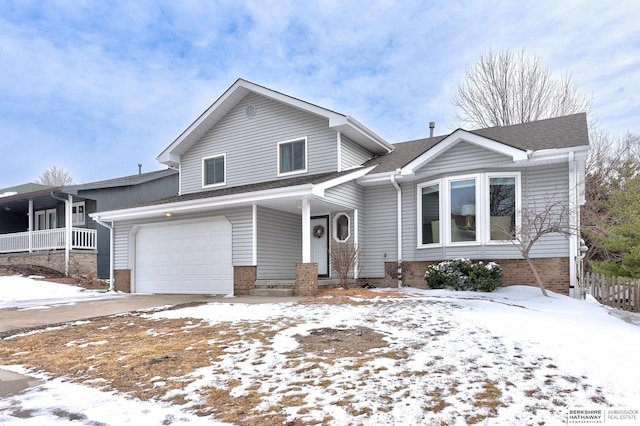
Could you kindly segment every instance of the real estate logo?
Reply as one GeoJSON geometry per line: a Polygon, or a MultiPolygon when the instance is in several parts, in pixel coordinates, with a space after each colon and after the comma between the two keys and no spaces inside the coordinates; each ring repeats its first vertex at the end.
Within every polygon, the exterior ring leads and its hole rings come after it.
{"type": "Polygon", "coordinates": [[[575,408],[568,410],[567,421],[567,425],[581,425],[596,424],[619,425],[635,425],[640,423],[640,410],[636,409],[631,409],[609,408],[605,409],[599,408],[589,409],[575,408]]]}

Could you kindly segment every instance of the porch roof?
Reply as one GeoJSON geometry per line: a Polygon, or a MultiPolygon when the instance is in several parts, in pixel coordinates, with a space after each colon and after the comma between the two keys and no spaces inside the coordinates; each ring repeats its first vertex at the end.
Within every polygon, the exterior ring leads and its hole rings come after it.
{"type": "Polygon", "coordinates": [[[336,209],[333,205],[322,200],[326,189],[354,180],[368,173],[373,167],[356,169],[340,172],[334,172],[289,178],[272,181],[180,195],[159,200],[132,205],[122,209],[94,213],[89,216],[103,220],[122,220],[163,215],[170,213],[188,213],[217,208],[257,204],[283,210],[299,212],[300,200],[304,198],[311,199],[313,209],[336,209]]]}

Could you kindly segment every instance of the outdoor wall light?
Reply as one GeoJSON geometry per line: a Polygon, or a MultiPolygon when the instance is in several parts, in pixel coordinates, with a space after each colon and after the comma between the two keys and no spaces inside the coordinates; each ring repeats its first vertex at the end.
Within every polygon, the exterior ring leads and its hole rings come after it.
{"type": "Polygon", "coordinates": [[[165,216],[169,218],[172,217],[172,213],[171,212],[167,212],[166,211],[165,216]]]}

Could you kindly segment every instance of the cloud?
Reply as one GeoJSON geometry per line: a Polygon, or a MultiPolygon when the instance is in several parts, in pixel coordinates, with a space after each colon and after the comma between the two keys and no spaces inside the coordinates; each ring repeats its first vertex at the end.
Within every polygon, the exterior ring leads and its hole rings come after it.
{"type": "Polygon", "coordinates": [[[635,20],[640,8],[636,3],[529,1],[523,3],[439,1],[375,2],[300,2],[282,1],[210,2],[91,1],[5,2],[0,5],[0,93],[0,140],[16,163],[0,172],[0,188],[32,179],[52,163],[65,164],[77,181],[90,181],[137,172],[137,162],[142,162],[146,171],[160,167],[153,158],[239,77],[352,116],[392,142],[427,136],[429,121],[437,121],[436,133],[446,133],[457,127],[450,99],[464,75],[464,68],[488,48],[520,50],[539,55],[552,70],[569,69],[585,94],[594,96],[594,112],[611,132],[638,131],[640,35],[635,20]]]}

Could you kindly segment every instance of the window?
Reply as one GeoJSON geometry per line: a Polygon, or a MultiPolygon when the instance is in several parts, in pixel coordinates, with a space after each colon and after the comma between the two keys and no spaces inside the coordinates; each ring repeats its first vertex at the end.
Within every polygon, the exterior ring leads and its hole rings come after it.
{"type": "Polygon", "coordinates": [[[307,163],[306,152],[307,138],[282,142],[278,143],[278,175],[284,175],[292,173],[301,173],[307,171],[306,165],[307,163]]]}
{"type": "Polygon", "coordinates": [[[208,187],[222,185],[226,184],[226,169],[225,171],[226,153],[221,155],[203,158],[203,187],[208,187]]]}
{"type": "Polygon", "coordinates": [[[344,213],[338,213],[334,218],[333,224],[334,234],[334,238],[339,242],[345,242],[349,239],[350,235],[350,220],[348,216],[344,213]]]}
{"type": "Polygon", "coordinates": [[[49,209],[35,212],[35,230],[40,230],[53,229],[57,228],[57,214],[56,209],[49,209]]]}
{"type": "Polygon", "coordinates": [[[85,225],[85,202],[78,202],[72,204],[72,225],[85,225]]]}
{"type": "Polygon", "coordinates": [[[422,233],[421,244],[425,244],[440,243],[440,187],[438,183],[421,188],[419,195],[421,198],[421,213],[422,233]]]}
{"type": "Polygon", "coordinates": [[[520,172],[513,173],[481,173],[474,175],[444,178],[418,185],[418,203],[417,208],[418,218],[418,247],[433,244],[451,244],[500,242],[509,239],[516,231],[518,224],[518,211],[520,207],[520,172]]]}
{"type": "Polygon", "coordinates": [[[516,221],[516,176],[510,177],[489,177],[489,206],[490,228],[490,240],[504,240],[513,235],[515,231],[516,221]]]}

